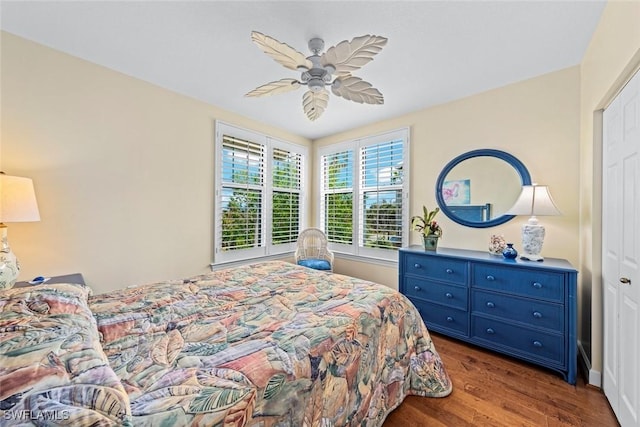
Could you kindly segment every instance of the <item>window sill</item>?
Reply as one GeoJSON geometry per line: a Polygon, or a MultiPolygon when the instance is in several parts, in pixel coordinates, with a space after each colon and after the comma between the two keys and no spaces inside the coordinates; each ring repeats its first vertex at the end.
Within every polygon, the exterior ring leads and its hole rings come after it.
{"type": "MultiPolygon", "coordinates": [[[[265,256],[248,259],[215,263],[210,263],[210,267],[211,271],[215,271],[228,268],[265,261],[276,260],[290,260],[293,258],[294,252],[288,252],[275,255],[265,256]]],[[[395,260],[384,259],[338,252],[333,251],[335,258],[364,263],[379,265],[391,268],[395,268],[399,265],[397,259],[395,260]]]]}
{"type": "Polygon", "coordinates": [[[395,260],[371,257],[359,255],[355,255],[346,253],[334,252],[335,258],[358,262],[378,265],[392,268],[396,268],[398,265],[397,256],[395,260]]]}
{"type": "Polygon", "coordinates": [[[268,261],[275,260],[290,260],[293,256],[293,252],[286,252],[288,253],[283,253],[246,259],[232,261],[220,262],[216,263],[214,262],[210,263],[210,267],[211,271],[214,271],[238,266],[252,264],[258,262],[268,261]]]}

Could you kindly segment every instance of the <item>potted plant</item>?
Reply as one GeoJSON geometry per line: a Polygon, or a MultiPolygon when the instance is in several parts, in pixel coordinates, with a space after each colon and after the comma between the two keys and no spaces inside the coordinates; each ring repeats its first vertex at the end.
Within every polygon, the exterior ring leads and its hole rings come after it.
{"type": "Polygon", "coordinates": [[[441,209],[436,208],[430,212],[424,205],[423,208],[423,215],[417,215],[412,217],[411,224],[412,229],[421,233],[423,237],[424,246],[425,250],[430,250],[435,251],[437,248],[438,239],[442,237],[443,231],[439,224],[433,219],[441,209]]]}

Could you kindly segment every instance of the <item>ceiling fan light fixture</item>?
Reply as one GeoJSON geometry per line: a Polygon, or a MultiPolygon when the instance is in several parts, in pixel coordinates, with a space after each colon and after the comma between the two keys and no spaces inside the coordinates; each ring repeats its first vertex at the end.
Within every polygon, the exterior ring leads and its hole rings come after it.
{"type": "Polygon", "coordinates": [[[310,90],[314,92],[319,92],[319,91],[324,89],[325,84],[323,80],[318,78],[314,78],[310,80],[307,84],[310,90]]]}
{"type": "Polygon", "coordinates": [[[369,83],[357,77],[352,76],[352,72],[357,70],[372,60],[375,55],[386,45],[387,38],[373,35],[366,35],[354,38],[350,41],[344,40],[321,54],[324,48],[324,41],[319,38],[312,38],[307,44],[313,55],[307,57],[290,46],[254,30],[250,36],[253,42],[274,60],[287,68],[301,72],[300,81],[293,79],[283,79],[265,84],[249,92],[244,96],[267,96],[297,89],[301,85],[306,85],[309,89],[303,96],[303,109],[309,120],[316,120],[324,111],[328,103],[329,93],[324,87],[330,85],[334,95],[359,103],[376,104],[384,104],[383,95],[369,83]]]}

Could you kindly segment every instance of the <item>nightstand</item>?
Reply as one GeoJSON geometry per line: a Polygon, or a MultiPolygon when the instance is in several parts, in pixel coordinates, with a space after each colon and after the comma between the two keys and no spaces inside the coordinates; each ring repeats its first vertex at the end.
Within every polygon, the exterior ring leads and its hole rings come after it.
{"type": "MultiPolygon", "coordinates": [[[[85,284],[82,274],[78,273],[71,274],[51,277],[51,279],[43,283],[43,285],[47,284],[66,283],[70,283],[85,284]]],[[[33,285],[25,281],[19,281],[14,284],[13,288],[21,288],[35,286],[40,286],[38,285],[33,285]]]]}

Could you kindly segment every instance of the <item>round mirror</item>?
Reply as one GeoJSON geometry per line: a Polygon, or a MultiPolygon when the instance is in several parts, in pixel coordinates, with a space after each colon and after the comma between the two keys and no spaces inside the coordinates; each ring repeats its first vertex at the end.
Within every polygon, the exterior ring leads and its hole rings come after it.
{"type": "Polygon", "coordinates": [[[446,165],[439,175],[436,185],[436,199],[441,210],[447,217],[460,224],[471,227],[480,228],[490,227],[505,223],[515,216],[504,214],[516,201],[520,193],[522,185],[531,185],[531,179],[528,171],[522,162],[513,156],[503,151],[490,149],[480,149],[465,153],[455,158],[446,165]]]}

